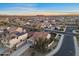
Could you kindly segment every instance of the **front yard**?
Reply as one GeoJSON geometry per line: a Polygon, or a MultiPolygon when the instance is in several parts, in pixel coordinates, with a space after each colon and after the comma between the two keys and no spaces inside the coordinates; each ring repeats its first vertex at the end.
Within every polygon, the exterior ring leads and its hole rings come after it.
{"type": "MultiPolygon", "coordinates": [[[[25,51],[22,55],[23,56],[42,56],[46,55],[52,51],[55,50],[55,49],[58,45],[60,38],[61,40],[62,35],[54,33],[51,33],[52,35],[49,42],[48,47],[44,52],[40,52],[42,51],[35,49],[37,48],[31,47],[25,51]]],[[[64,32],[66,28],[61,28],[60,32],[61,31],[63,31],[64,32]]],[[[39,47],[40,47],[40,46],[39,45],[39,47]]]]}
{"type": "MultiPolygon", "coordinates": [[[[48,44],[47,44],[47,40],[46,43],[44,42],[42,43],[41,39],[40,42],[38,42],[38,45],[29,48],[29,49],[27,49],[22,55],[22,56],[43,56],[49,53],[49,52],[51,52],[51,50],[54,50],[55,49],[58,43],[60,38],[58,40],[56,36],[57,34],[54,33],[51,33],[52,34],[52,37],[50,38],[50,41],[48,42],[48,44]],[[45,46],[47,47],[45,48],[45,46]],[[44,48],[42,49],[42,48],[44,48]],[[55,38],[56,37],[56,38],[55,38]],[[47,45],[47,46],[46,45],[47,45]]],[[[59,35],[61,37],[61,35],[59,35]]]]}

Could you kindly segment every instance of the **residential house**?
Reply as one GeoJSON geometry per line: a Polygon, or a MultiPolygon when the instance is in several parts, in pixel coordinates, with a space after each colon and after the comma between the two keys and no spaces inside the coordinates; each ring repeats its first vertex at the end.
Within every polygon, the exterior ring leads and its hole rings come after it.
{"type": "Polygon", "coordinates": [[[37,42],[34,42],[40,38],[47,39],[49,40],[51,36],[52,35],[47,32],[34,32],[33,34],[32,32],[32,37],[31,37],[26,41],[29,42],[30,42],[34,44],[37,42]]]}
{"type": "Polygon", "coordinates": [[[10,28],[8,28],[9,33],[6,34],[6,36],[3,36],[3,40],[1,41],[6,47],[8,47],[8,48],[13,48],[15,46],[17,47],[17,45],[26,40],[28,36],[28,33],[24,30],[22,28],[13,28],[13,29],[10,28]],[[14,30],[13,29],[14,29],[14,30]]]}

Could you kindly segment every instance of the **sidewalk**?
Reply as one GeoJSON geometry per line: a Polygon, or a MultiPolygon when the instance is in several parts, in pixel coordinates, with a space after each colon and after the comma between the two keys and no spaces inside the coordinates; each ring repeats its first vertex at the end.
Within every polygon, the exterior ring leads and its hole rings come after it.
{"type": "MultiPolygon", "coordinates": [[[[79,46],[78,45],[76,36],[72,37],[74,38],[75,50],[75,55],[78,56],[79,56],[79,46]]],[[[73,33],[76,33],[74,30],[73,33]]]]}
{"type": "Polygon", "coordinates": [[[79,56],[79,49],[76,37],[74,35],[74,39],[75,49],[75,55],[78,56],[79,56]]]}
{"type": "Polygon", "coordinates": [[[32,44],[25,44],[25,45],[14,52],[9,56],[19,56],[27,50],[31,45],[32,44]]]}

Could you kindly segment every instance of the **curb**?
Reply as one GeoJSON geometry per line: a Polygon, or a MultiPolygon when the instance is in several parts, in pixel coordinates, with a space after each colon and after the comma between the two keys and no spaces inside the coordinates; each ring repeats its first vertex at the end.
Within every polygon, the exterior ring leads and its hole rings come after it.
{"type": "MultiPolygon", "coordinates": [[[[75,56],[79,56],[79,49],[76,36],[72,37],[74,38],[75,50],[75,56]]],[[[74,33],[75,33],[74,29],[73,32],[74,33]]]]}

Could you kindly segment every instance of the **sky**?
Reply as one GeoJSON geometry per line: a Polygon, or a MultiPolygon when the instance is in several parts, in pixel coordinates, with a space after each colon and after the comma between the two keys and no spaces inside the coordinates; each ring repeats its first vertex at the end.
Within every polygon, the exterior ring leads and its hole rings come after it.
{"type": "Polygon", "coordinates": [[[43,14],[61,14],[59,13],[63,14],[64,12],[64,14],[69,13],[79,13],[79,3],[0,3],[0,14],[6,15],[4,14],[15,15],[33,15],[40,14],[38,15],[43,14]]]}

